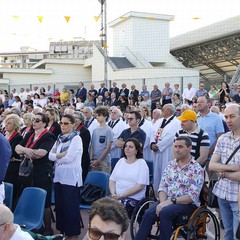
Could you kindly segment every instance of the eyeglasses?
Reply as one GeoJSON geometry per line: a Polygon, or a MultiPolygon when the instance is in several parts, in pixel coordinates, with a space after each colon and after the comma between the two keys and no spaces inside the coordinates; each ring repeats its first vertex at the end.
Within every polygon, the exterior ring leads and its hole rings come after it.
{"type": "Polygon", "coordinates": [[[67,122],[61,122],[58,124],[67,126],[68,125],[73,123],[67,122]]]}
{"type": "Polygon", "coordinates": [[[104,239],[107,240],[118,240],[121,235],[114,233],[104,233],[96,229],[90,228],[90,227],[88,228],[89,236],[92,240],[99,240],[103,235],[104,237],[104,239]]]}
{"type": "Polygon", "coordinates": [[[127,118],[128,121],[131,121],[136,118],[127,118]]]}
{"type": "Polygon", "coordinates": [[[42,121],[42,120],[37,118],[33,118],[32,121],[38,123],[42,121]]]}
{"type": "Polygon", "coordinates": [[[7,222],[0,224],[0,226],[2,226],[6,224],[7,222]]]}

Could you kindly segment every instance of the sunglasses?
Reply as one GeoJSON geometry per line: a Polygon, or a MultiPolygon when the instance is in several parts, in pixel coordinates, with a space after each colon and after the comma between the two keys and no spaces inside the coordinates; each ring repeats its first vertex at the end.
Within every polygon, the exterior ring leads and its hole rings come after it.
{"type": "Polygon", "coordinates": [[[68,122],[61,122],[58,124],[68,126],[68,125],[73,123],[68,122]]]}
{"type": "Polygon", "coordinates": [[[37,123],[42,122],[42,120],[38,118],[33,118],[32,121],[37,123]]]}
{"type": "Polygon", "coordinates": [[[90,228],[89,226],[88,230],[89,236],[92,240],[98,240],[103,236],[104,236],[104,240],[118,240],[121,235],[113,233],[104,233],[96,229],[90,228]]]}

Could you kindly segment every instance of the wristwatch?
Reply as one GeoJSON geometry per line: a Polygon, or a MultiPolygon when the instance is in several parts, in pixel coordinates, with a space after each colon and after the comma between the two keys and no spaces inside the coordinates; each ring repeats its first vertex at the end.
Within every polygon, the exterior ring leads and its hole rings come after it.
{"type": "Polygon", "coordinates": [[[172,197],[171,200],[173,204],[176,204],[176,198],[174,197],[172,197]]]}

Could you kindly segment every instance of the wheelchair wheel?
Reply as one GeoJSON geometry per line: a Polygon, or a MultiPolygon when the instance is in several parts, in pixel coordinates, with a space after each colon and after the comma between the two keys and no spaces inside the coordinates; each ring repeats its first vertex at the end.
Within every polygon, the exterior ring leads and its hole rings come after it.
{"type": "Polygon", "coordinates": [[[216,217],[210,210],[205,207],[203,208],[199,208],[197,212],[194,215],[189,221],[187,229],[187,240],[204,239],[216,240],[220,240],[220,230],[219,223],[216,217]]]}
{"type": "Polygon", "coordinates": [[[139,202],[134,209],[130,222],[130,232],[132,240],[134,240],[135,237],[138,230],[143,217],[145,211],[155,203],[151,198],[145,198],[140,201],[139,202]]]}

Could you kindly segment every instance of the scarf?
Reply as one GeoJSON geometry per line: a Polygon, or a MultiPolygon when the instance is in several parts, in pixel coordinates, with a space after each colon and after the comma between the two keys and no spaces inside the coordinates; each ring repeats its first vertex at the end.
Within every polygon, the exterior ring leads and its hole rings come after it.
{"type": "Polygon", "coordinates": [[[61,148],[60,153],[68,150],[69,147],[72,139],[77,135],[78,135],[80,134],[76,131],[72,131],[69,135],[60,134],[58,137],[57,141],[57,145],[61,143],[62,143],[62,147],[61,148]]]}

